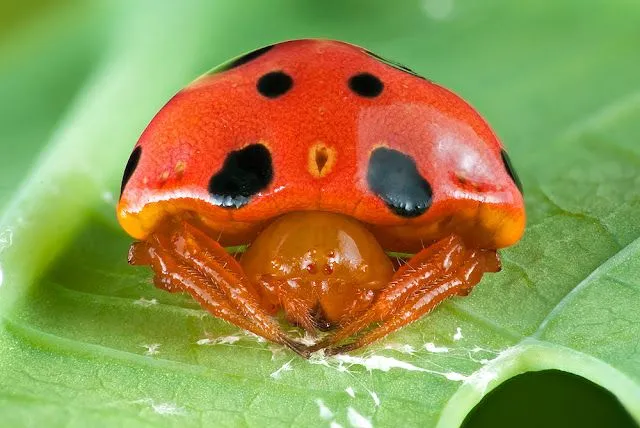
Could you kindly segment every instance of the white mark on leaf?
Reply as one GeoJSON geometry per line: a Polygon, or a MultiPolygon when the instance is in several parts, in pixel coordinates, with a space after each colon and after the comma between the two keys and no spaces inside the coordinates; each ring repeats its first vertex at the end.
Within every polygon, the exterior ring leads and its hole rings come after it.
{"type": "Polygon", "coordinates": [[[145,353],[145,355],[151,356],[159,353],[159,350],[158,350],[161,345],[162,344],[156,343],[152,344],[146,344],[140,345],[148,350],[145,353]]]}
{"type": "Polygon", "coordinates": [[[484,348],[477,346],[476,346],[470,350],[470,351],[474,353],[483,352],[490,353],[496,355],[503,351],[500,350],[496,350],[498,351],[492,349],[484,348]]]}
{"type": "Polygon", "coordinates": [[[372,391],[369,391],[369,393],[374,402],[375,406],[378,407],[380,406],[381,402],[376,392],[372,391]]]}
{"type": "Polygon", "coordinates": [[[149,405],[154,412],[161,415],[174,415],[179,416],[186,415],[186,410],[174,403],[167,402],[161,403],[156,403],[151,397],[146,399],[139,400],[132,402],[135,404],[144,404],[149,405]]]}
{"type": "Polygon", "coordinates": [[[162,415],[183,415],[186,413],[184,408],[179,407],[173,403],[161,403],[157,404],[152,404],[152,407],[155,412],[162,415]]]}
{"type": "Polygon", "coordinates": [[[318,339],[318,338],[311,335],[307,332],[305,330],[305,333],[298,341],[303,344],[307,346],[312,346],[316,344],[318,339]]]}
{"type": "Polygon", "coordinates": [[[485,365],[466,379],[464,382],[473,386],[484,394],[490,382],[497,378],[498,374],[496,367],[503,365],[504,360],[511,358],[513,354],[518,352],[517,348],[508,348],[499,353],[497,357],[491,360],[487,361],[486,365],[485,365]]]}
{"type": "Polygon", "coordinates": [[[232,336],[224,336],[216,338],[204,338],[197,341],[196,344],[201,345],[214,345],[233,344],[240,340],[240,337],[231,335],[232,336]]]}
{"type": "Polygon", "coordinates": [[[460,373],[454,372],[449,372],[445,374],[445,376],[448,380],[457,381],[465,381],[469,378],[467,376],[460,373]]]}
{"type": "Polygon", "coordinates": [[[323,353],[315,353],[308,361],[312,364],[317,364],[332,368],[340,372],[349,372],[348,368],[354,365],[359,365],[364,367],[369,371],[378,370],[386,372],[392,369],[402,369],[410,371],[429,373],[442,376],[453,381],[461,381],[466,379],[465,375],[455,372],[442,372],[423,368],[404,361],[398,360],[394,358],[377,355],[373,355],[368,357],[358,357],[345,354],[339,354],[329,358],[325,358],[323,353]]]}
{"type": "Polygon", "coordinates": [[[351,387],[349,387],[345,389],[345,391],[351,398],[355,398],[355,392],[353,388],[351,387]]]}
{"type": "Polygon", "coordinates": [[[453,336],[453,340],[456,341],[461,340],[463,337],[462,332],[460,327],[456,327],[456,332],[453,336]]]}
{"type": "Polygon", "coordinates": [[[248,331],[244,331],[245,335],[255,340],[259,343],[265,343],[266,341],[266,339],[253,333],[248,331]]]}
{"type": "Polygon", "coordinates": [[[473,375],[467,378],[467,383],[471,384],[484,394],[489,383],[493,380],[497,378],[497,372],[493,370],[486,370],[483,368],[477,372],[473,375]]]}
{"type": "Polygon", "coordinates": [[[319,414],[321,418],[325,420],[329,420],[333,418],[334,414],[326,405],[321,399],[316,399],[315,401],[319,409],[319,414]]]}
{"type": "Polygon", "coordinates": [[[143,297],[139,299],[134,301],[133,304],[144,307],[148,307],[150,306],[157,305],[158,303],[157,299],[153,298],[151,299],[147,299],[143,297]]]}
{"type": "Polygon", "coordinates": [[[487,364],[492,360],[483,355],[482,359],[475,356],[480,353],[489,354],[495,356],[499,355],[499,352],[481,347],[476,346],[468,351],[468,357],[473,361],[482,364],[487,364]]]}
{"type": "Polygon", "coordinates": [[[345,363],[355,365],[363,365],[368,371],[377,370],[387,372],[393,368],[404,369],[410,371],[426,371],[426,370],[409,363],[389,357],[377,355],[366,357],[358,357],[345,354],[339,354],[334,356],[334,359],[340,363],[345,363]]]}
{"type": "Polygon", "coordinates": [[[347,413],[347,417],[349,422],[352,427],[357,428],[371,428],[373,427],[369,419],[368,419],[362,415],[353,408],[348,406],[347,413]]]}
{"type": "Polygon", "coordinates": [[[288,371],[292,371],[293,369],[291,363],[294,360],[292,359],[287,362],[283,364],[280,368],[270,374],[270,378],[276,379],[280,378],[282,373],[288,371]]]}
{"type": "Polygon", "coordinates": [[[429,342],[424,344],[424,348],[429,352],[434,353],[446,353],[450,350],[446,347],[439,347],[434,344],[435,343],[429,342]]]}
{"type": "Polygon", "coordinates": [[[385,345],[384,349],[393,350],[401,353],[408,354],[414,354],[416,349],[412,346],[408,344],[402,344],[392,343],[390,344],[385,345]]]}

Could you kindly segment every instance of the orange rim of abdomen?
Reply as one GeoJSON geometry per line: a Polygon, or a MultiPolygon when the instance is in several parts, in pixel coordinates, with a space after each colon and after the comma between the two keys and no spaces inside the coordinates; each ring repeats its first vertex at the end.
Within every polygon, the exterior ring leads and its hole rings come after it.
{"type": "Polygon", "coordinates": [[[422,216],[410,219],[398,217],[396,222],[381,224],[356,213],[345,212],[334,206],[312,206],[301,208],[302,204],[296,204],[290,208],[274,206],[268,210],[257,213],[242,208],[238,210],[221,208],[213,205],[204,199],[183,197],[154,201],[143,205],[137,210],[130,210],[126,202],[120,200],[117,210],[118,221],[126,232],[135,239],[145,240],[165,218],[190,213],[198,217],[212,233],[217,233],[222,245],[240,245],[250,243],[264,226],[280,215],[295,211],[324,211],[344,214],[362,222],[373,232],[386,251],[414,252],[431,242],[453,233],[459,234],[470,244],[479,248],[503,248],[514,244],[520,239],[524,232],[526,218],[524,211],[519,204],[490,203],[473,200],[442,200],[435,204],[422,216]]]}

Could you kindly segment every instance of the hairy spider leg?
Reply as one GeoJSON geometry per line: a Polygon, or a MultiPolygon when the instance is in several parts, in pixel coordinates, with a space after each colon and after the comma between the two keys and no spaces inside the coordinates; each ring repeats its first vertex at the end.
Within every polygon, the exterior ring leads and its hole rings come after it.
{"type": "Polygon", "coordinates": [[[276,322],[261,305],[259,295],[250,282],[244,275],[239,264],[219,243],[197,228],[186,222],[170,222],[152,235],[145,243],[133,243],[130,253],[130,264],[150,264],[156,275],[154,282],[162,288],[172,291],[178,289],[188,292],[211,314],[268,340],[285,345],[303,357],[309,356],[303,345],[288,337],[276,322]]]}
{"type": "Polygon", "coordinates": [[[462,241],[459,237],[454,235],[443,239],[423,249],[409,260],[396,271],[389,283],[373,300],[372,304],[365,310],[341,323],[341,328],[325,340],[312,347],[311,352],[331,346],[353,335],[366,328],[373,323],[381,321],[396,307],[402,304],[410,293],[421,286],[425,280],[442,275],[446,267],[460,260],[456,258],[462,250],[462,241]]]}
{"type": "Polygon", "coordinates": [[[396,308],[385,318],[380,326],[366,333],[351,343],[326,349],[326,355],[333,355],[339,353],[348,352],[366,346],[407,325],[419,319],[431,311],[444,300],[453,295],[467,295],[470,289],[479,282],[485,272],[495,272],[499,270],[500,264],[495,251],[491,250],[476,250],[468,253],[465,261],[455,270],[449,272],[442,277],[423,287],[413,291],[404,304],[396,308]]]}
{"type": "Polygon", "coordinates": [[[362,314],[340,328],[335,334],[310,349],[311,352],[324,348],[331,348],[327,353],[341,352],[358,348],[379,339],[426,314],[442,301],[453,295],[467,294],[472,287],[479,282],[484,272],[497,272],[500,268],[499,260],[494,250],[471,250],[467,249],[462,238],[456,235],[450,235],[423,249],[397,271],[387,287],[376,297],[372,305],[362,314]],[[340,347],[334,347],[340,342],[361,332],[373,323],[381,323],[381,325],[353,343],[340,347]],[[413,301],[421,299],[422,304],[418,304],[413,301]]]}

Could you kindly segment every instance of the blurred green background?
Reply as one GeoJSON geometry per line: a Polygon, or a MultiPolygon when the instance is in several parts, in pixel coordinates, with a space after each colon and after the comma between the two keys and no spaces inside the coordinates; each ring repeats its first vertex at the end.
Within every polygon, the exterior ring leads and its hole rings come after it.
{"type": "MultiPolygon", "coordinates": [[[[164,307],[197,311],[190,301],[148,290],[148,273],[131,271],[125,262],[127,240],[113,220],[113,204],[123,166],[138,135],[160,107],[183,85],[218,63],[256,47],[287,39],[314,37],[335,38],[358,44],[406,65],[463,95],[486,117],[503,140],[525,185],[531,238],[508,255],[505,274],[494,283],[506,287],[526,276],[532,288],[543,287],[548,275],[571,284],[564,295],[591,272],[637,239],[639,158],[640,3],[633,1],[562,1],[512,2],[505,0],[382,0],[152,2],[58,0],[0,3],[0,208],[3,228],[0,233],[0,312],[3,322],[0,347],[0,426],[86,426],[89,422],[112,426],[289,425],[330,425],[318,416],[312,393],[305,408],[281,385],[245,382],[241,369],[252,373],[254,365],[268,373],[288,360],[263,358],[253,343],[245,347],[204,356],[179,340],[192,344],[202,331],[219,334],[234,332],[226,325],[173,311],[157,314],[121,307],[118,299],[157,298],[164,307]],[[185,415],[149,411],[126,394],[137,388],[160,398],[185,403],[185,415]],[[580,262],[570,258],[552,268],[537,251],[560,235],[560,229],[578,237],[576,247],[553,249],[556,258],[589,252],[580,262]],[[163,341],[161,359],[155,359],[138,347],[153,340],[163,341]],[[273,391],[273,401],[256,394],[254,400],[224,388],[273,391]],[[571,214],[575,231],[563,225],[549,226],[559,211],[571,214]],[[237,358],[240,365],[216,374],[210,366],[237,358]],[[165,361],[191,364],[184,377],[165,361]],[[71,385],[84,382],[91,386],[73,393],[71,385]],[[603,231],[587,229],[600,221],[603,231]],[[574,181],[586,182],[591,187],[576,187],[574,181]],[[205,408],[213,395],[217,406],[205,408]],[[169,317],[174,326],[161,325],[169,317]]],[[[489,394],[467,418],[464,426],[638,426],[612,393],[586,380],[555,370],[514,378],[489,394]]],[[[355,374],[359,382],[399,396],[404,388],[408,397],[367,413],[374,426],[447,424],[458,419],[439,418],[457,387],[429,380],[421,386],[399,377],[370,376],[365,371],[355,374]]],[[[609,333],[575,348],[604,360],[639,384],[638,350],[615,350],[618,342],[639,343],[634,329],[627,328],[628,340],[609,333]],[[589,349],[612,349],[613,360],[589,349]]],[[[306,377],[305,367],[293,383],[331,391],[337,424],[358,425],[344,415],[349,404],[333,378],[318,371],[306,377]],[[313,382],[317,377],[327,376],[322,389],[313,382]]],[[[491,324],[496,330],[521,328],[523,338],[532,333],[525,313],[520,320],[491,324]]],[[[433,315],[435,326],[454,327],[461,319],[445,310],[433,315]]],[[[422,322],[397,340],[427,338],[430,325],[422,322]]],[[[468,303],[472,310],[505,295],[495,289],[468,303]]],[[[480,332],[477,338],[502,347],[514,345],[480,332]]],[[[632,280],[629,308],[639,302],[638,281],[632,280]]],[[[496,306],[507,305],[524,294],[514,293],[496,306]]],[[[438,364],[430,356],[410,361],[438,364]]],[[[574,340],[581,334],[570,331],[567,336],[574,340]]]]}

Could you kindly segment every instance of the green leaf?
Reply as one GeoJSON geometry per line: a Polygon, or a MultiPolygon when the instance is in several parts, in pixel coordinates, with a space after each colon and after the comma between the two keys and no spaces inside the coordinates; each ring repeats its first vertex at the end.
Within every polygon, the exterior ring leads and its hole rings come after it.
{"type": "Polygon", "coordinates": [[[469,1],[407,1],[400,4],[380,1],[256,2],[149,2],[100,4],[44,14],[24,35],[39,27],[47,36],[8,38],[0,48],[0,58],[10,59],[0,69],[1,206],[0,237],[0,411],[7,426],[37,425],[58,426],[201,426],[326,426],[333,421],[342,425],[407,426],[456,427],[487,392],[521,372],[554,368],[578,374],[612,391],[636,421],[640,421],[640,211],[640,97],[637,43],[640,4],[572,1],[525,4],[494,0],[481,6],[469,1]],[[207,315],[188,297],[165,293],[152,287],[148,271],[126,265],[128,239],[113,217],[119,177],[133,144],[148,121],[175,91],[214,65],[250,49],[284,39],[317,36],[337,38],[361,44],[459,92],[484,114],[505,142],[524,183],[529,220],[525,238],[516,246],[503,251],[504,271],[486,277],[469,297],[451,299],[430,315],[363,352],[335,358],[306,361],[207,315]]]}

